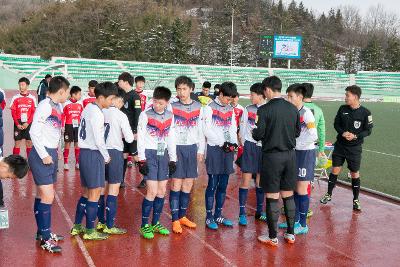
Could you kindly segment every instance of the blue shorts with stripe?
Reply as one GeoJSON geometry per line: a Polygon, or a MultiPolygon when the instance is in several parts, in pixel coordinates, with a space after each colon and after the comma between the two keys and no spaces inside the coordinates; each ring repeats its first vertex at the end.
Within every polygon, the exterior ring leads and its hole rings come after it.
{"type": "Polygon", "coordinates": [[[122,182],[124,173],[123,172],[123,165],[124,163],[123,152],[115,149],[108,149],[108,152],[110,156],[111,160],[108,164],[105,165],[105,180],[110,184],[117,184],[122,182]]]}
{"type": "Polygon", "coordinates": [[[176,161],[177,166],[176,173],[172,174],[171,178],[197,178],[198,176],[197,159],[197,146],[198,145],[195,144],[191,145],[177,145],[176,149],[177,157],[177,163],[176,161]]]}
{"type": "Polygon", "coordinates": [[[251,173],[253,174],[260,173],[261,169],[262,159],[262,148],[261,146],[257,146],[257,144],[249,141],[245,141],[243,151],[241,165],[241,169],[242,173],[251,173]]]}
{"type": "Polygon", "coordinates": [[[81,185],[90,189],[104,187],[105,183],[105,164],[104,159],[99,150],[82,149],[81,147],[79,156],[81,185]]]}
{"type": "Polygon", "coordinates": [[[207,145],[206,160],[205,159],[207,175],[208,174],[214,175],[225,174],[232,174],[234,171],[233,167],[234,157],[234,152],[231,152],[227,153],[223,151],[222,147],[218,146],[213,146],[207,145]]]}
{"type": "Polygon", "coordinates": [[[316,160],[315,148],[311,150],[296,150],[296,164],[298,173],[297,180],[300,181],[313,181],[314,179],[314,171],[316,160]]]}
{"type": "Polygon", "coordinates": [[[28,160],[29,166],[36,185],[47,185],[54,184],[57,180],[58,160],[58,156],[57,149],[52,149],[46,148],[47,153],[52,157],[53,163],[49,165],[45,165],[42,160],[39,156],[34,146],[29,155],[28,160]]]}
{"type": "Polygon", "coordinates": [[[169,179],[169,158],[168,151],[166,150],[164,151],[164,155],[157,155],[157,150],[150,149],[146,149],[145,152],[146,161],[149,169],[149,173],[148,174],[144,176],[144,180],[159,181],[164,181],[169,179]]]}

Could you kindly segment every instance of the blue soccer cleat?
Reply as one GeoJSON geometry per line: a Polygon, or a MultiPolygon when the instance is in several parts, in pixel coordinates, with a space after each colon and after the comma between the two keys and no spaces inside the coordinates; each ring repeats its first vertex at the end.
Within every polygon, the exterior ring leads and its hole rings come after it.
{"type": "Polygon", "coordinates": [[[228,227],[232,227],[233,225],[232,221],[222,216],[215,219],[215,221],[219,224],[221,224],[228,227]]]}
{"type": "MultiPolygon", "coordinates": [[[[283,222],[279,224],[278,223],[278,227],[279,229],[283,229],[287,228],[287,222],[283,222]]],[[[295,222],[294,228],[295,226],[295,228],[301,226],[299,222],[295,222]]]]}
{"type": "Polygon", "coordinates": [[[247,226],[247,219],[246,215],[240,215],[238,219],[238,221],[239,225],[243,226],[247,226]]]}
{"type": "Polygon", "coordinates": [[[217,224],[214,220],[215,219],[206,219],[206,222],[205,223],[207,227],[208,228],[212,230],[216,230],[218,229],[218,225],[217,224]]]}
{"type": "Polygon", "coordinates": [[[294,231],[295,235],[307,234],[309,230],[308,226],[307,225],[304,227],[300,225],[296,227],[295,226],[294,231]]]}

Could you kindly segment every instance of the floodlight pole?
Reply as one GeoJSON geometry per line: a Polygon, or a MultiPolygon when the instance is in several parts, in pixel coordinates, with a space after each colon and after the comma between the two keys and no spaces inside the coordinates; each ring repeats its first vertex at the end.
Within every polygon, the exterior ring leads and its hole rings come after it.
{"type": "Polygon", "coordinates": [[[288,63],[288,69],[291,69],[291,60],[289,58],[288,63]]]}
{"type": "Polygon", "coordinates": [[[230,60],[231,64],[231,69],[233,65],[233,42],[234,26],[234,8],[232,8],[231,24],[231,56],[230,60]]]}

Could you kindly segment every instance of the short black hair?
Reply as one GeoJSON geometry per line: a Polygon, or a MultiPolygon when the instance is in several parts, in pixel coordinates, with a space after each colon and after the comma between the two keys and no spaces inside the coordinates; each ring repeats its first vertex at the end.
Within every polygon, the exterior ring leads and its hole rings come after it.
{"type": "Polygon", "coordinates": [[[143,76],[137,76],[137,78],[136,76],[134,80],[135,82],[136,83],[142,81],[142,82],[146,82],[145,77],[143,76]]]}
{"type": "Polygon", "coordinates": [[[162,99],[168,101],[170,100],[172,94],[170,90],[170,89],[167,88],[162,86],[159,86],[154,89],[153,96],[154,99],[162,99]]]}
{"type": "Polygon", "coordinates": [[[352,86],[348,86],[345,90],[347,92],[349,92],[353,94],[358,96],[358,98],[360,98],[362,93],[362,89],[359,86],[355,85],[350,85],[352,86]]]}
{"type": "Polygon", "coordinates": [[[232,82],[225,82],[221,84],[220,92],[218,92],[224,96],[233,97],[235,96],[237,92],[237,88],[235,84],[232,82]]]}
{"type": "Polygon", "coordinates": [[[45,79],[52,78],[52,75],[48,74],[46,74],[45,77],[45,79]]]}
{"type": "Polygon", "coordinates": [[[20,179],[26,176],[27,173],[29,169],[29,167],[28,163],[26,159],[19,155],[9,155],[3,159],[3,162],[7,164],[9,168],[9,171],[13,173],[16,177],[20,179]]]}
{"type": "Polygon", "coordinates": [[[88,84],[88,87],[97,87],[95,86],[99,83],[95,80],[90,80],[88,84]]]}
{"type": "Polygon", "coordinates": [[[133,86],[134,81],[134,77],[129,73],[128,72],[124,72],[119,75],[118,80],[120,80],[128,82],[130,86],[133,86]]]}
{"type": "Polygon", "coordinates": [[[286,93],[288,93],[293,92],[297,94],[297,95],[301,94],[304,97],[306,93],[306,87],[302,84],[296,83],[291,85],[287,88],[286,93]]]}
{"type": "Polygon", "coordinates": [[[24,77],[23,77],[19,79],[18,83],[24,82],[28,85],[30,85],[30,80],[28,78],[24,77]]]}
{"type": "Polygon", "coordinates": [[[117,86],[118,92],[116,96],[124,99],[126,94],[126,92],[122,89],[117,86]]]}
{"type": "Polygon", "coordinates": [[[311,98],[313,95],[314,89],[314,85],[311,83],[305,83],[301,84],[306,88],[306,94],[303,96],[306,98],[311,98]]]}
{"type": "Polygon", "coordinates": [[[261,95],[265,97],[262,83],[254,83],[250,88],[250,92],[256,93],[257,95],[261,95]]]}
{"type": "Polygon", "coordinates": [[[202,86],[204,88],[211,88],[211,83],[207,81],[205,81],[202,86]]]}
{"type": "Polygon", "coordinates": [[[214,89],[218,89],[218,91],[221,87],[221,84],[215,84],[214,87],[214,89]]]}
{"type": "Polygon", "coordinates": [[[272,88],[270,89],[274,92],[281,92],[282,87],[282,83],[280,79],[276,76],[272,76],[265,78],[262,83],[264,91],[267,88],[272,88]]]}
{"type": "Polygon", "coordinates": [[[68,80],[65,77],[61,76],[55,76],[50,80],[49,84],[48,91],[50,94],[58,93],[57,92],[62,89],[66,90],[69,86],[70,84],[68,80]]]}
{"type": "Polygon", "coordinates": [[[192,89],[194,88],[194,84],[191,78],[190,78],[186,76],[180,76],[176,78],[175,83],[175,87],[176,89],[179,85],[183,84],[186,85],[190,88],[192,89]]]}
{"type": "Polygon", "coordinates": [[[70,95],[72,96],[76,93],[80,92],[83,90],[78,86],[72,86],[70,90],[70,95]]]}
{"type": "Polygon", "coordinates": [[[240,95],[238,91],[236,91],[232,97],[237,98],[235,97],[240,97],[240,95]]]}
{"type": "Polygon", "coordinates": [[[110,82],[105,82],[101,83],[97,84],[94,91],[95,94],[95,97],[98,98],[101,96],[103,96],[106,98],[110,96],[114,95],[114,96],[118,94],[118,88],[114,83],[110,82]]]}

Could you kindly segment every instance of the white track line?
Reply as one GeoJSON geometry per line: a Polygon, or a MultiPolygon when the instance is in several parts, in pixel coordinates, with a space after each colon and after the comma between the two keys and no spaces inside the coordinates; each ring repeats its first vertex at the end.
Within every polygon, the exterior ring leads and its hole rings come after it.
{"type": "MultiPolygon", "coordinates": [[[[77,241],[79,247],[89,267],[93,267],[97,266],[94,264],[94,262],[86,248],[81,238],[78,235],[74,237],[77,241]]],[[[68,224],[69,228],[72,228],[73,227],[73,223],[71,219],[61,201],[57,193],[55,191],[55,198],[57,203],[60,208],[63,215],[68,224]]]]}
{"type": "Polygon", "coordinates": [[[377,151],[373,150],[364,149],[364,151],[375,153],[379,154],[393,157],[400,158],[400,155],[391,154],[377,151]]]}

